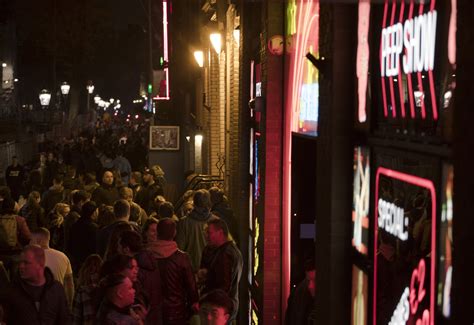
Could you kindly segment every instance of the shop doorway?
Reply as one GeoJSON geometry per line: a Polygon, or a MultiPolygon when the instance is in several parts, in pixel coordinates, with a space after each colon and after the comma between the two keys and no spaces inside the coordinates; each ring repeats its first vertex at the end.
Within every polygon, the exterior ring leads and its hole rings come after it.
{"type": "Polygon", "coordinates": [[[291,276],[290,282],[292,288],[305,278],[304,264],[307,259],[314,257],[315,218],[316,214],[316,164],[317,138],[293,133],[292,138],[292,160],[291,177],[292,181],[291,196],[291,276]]]}

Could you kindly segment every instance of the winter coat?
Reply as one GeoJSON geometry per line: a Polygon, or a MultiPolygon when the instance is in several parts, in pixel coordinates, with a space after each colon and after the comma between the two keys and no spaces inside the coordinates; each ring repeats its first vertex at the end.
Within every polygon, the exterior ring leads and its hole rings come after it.
{"type": "Polygon", "coordinates": [[[94,202],[99,206],[103,204],[111,206],[113,206],[113,205],[115,201],[120,199],[119,195],[118,190],[115,186],[105,185],[107,184],[102,184],[102,185],[95,189],[93,193],[92,194],[92,201],[96,201],[94,202]]]}
{"type": "Polygon", "coordinates": [[[65,199],[64,188],[63,186],[52,186],[45,192],[44,192],[41,200],[41,204],[44,209],[45,209],[45,213],[47,214],[52,211],[56,204],[64,201],[65,199]]]}
{"type": "Polygon", "coordinates": [[[69,248],[70,232],[72,227],[80,218],[80,213],[81,213],[80,209],[75,206],[72,206],[71,209],[70,213],[65,216],[64,221],[63,227],[64,233],[64,244],[65,250],[67,253],[69,248]]]}
{"type": "Polygon", "coordinates": [[[151,184],[153,185],[142,185],[140,190],[137,194],[136,197],[135,202],[141,206],[146,212],[149,216],[152,213],[153,209],[153,203],[156,196],[164,194],[163,189],[156,183],[151,184]]]}
{"type": "Polygon", "coordinates": [[[211,218],[218,218],[205,209],[203,210],[198,208],[194,208],[189,216],[182,218],[177,225],[177,232],[176,241],[180,249],[188,253],[190,257],[194,272],[198,271],[201,261],[202,252],[207,244],[204,227],[211,218]]]}
{"type": "Polygon", "coordinates": [[[6,294],[0,301],[5,306],[7,311],[6,320],[7,324],[44,325],[56,324],[57,325],[70,324],[70,316],[67,304],[64,288],[58,281],[54,280],[52,273],[48,268],[45,268],[45,274],[46,282],[42,291],[39,303],[39,308],[36,307],[34,298],[27,284],[19,277],[13,280],[11,286],[7,289],[6,294]]]}
{"type": "Polygon", "coordinates": [[[89,217],[80,217],[77,222],[73,224],[70,231],[69,236],[67,251],[69,253],[74,272],[77,272],[80,266],[85,260],[89,255],[96,253],[97,249],[97,237],[98,227],[96,223],[89,217]]]}
{"type": "Polygon", "coordinates": [[[161,286],[162,283],[160,271],[158,265],[157,255],[153,252],[148,250],[144,250],[135,255],[139,267],[138,280],[141,284],[143,292],[147,296],[149,304],[149,309],[146,320],[146,324],[162,324],[162,312],[163,298],[161,286]]]}
{"type": "Polygon", "coordinates": [[[161,286],[163,294],[163,317],[166,323],[185,323],[191,315],[191,306],[198,301],[199,297],[190,258],[188,254],[178,249],[176,242],[159,240],[150,244],[149,249],[156,253],[158,258],[158,262],[161,278],[161,286]]]}
{"type": "Polygon", "coordinates": [[[204,294],[216,289],[222,289],[227,293],[234,303],[234,311],[230,318],[233,319],[237,314],[239,302],[238,290],[243,266],[243,259],[240,251],[233,241],[229,241],[218,247],[206,246],[203,252],[202,259],[201,268],[207,269],[207,274],[202,294],[204,294]]]}

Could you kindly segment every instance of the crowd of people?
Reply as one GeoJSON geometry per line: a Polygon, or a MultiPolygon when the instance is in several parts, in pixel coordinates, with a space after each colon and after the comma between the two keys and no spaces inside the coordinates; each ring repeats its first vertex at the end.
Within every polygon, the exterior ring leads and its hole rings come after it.
{"type": "Polygon", "coordinates": [[[15,156],[6,171],[6,186],[0,186],[0,324],[229,324],[237,319],[239,302],[238,291],[242,268],[242,256],[232,236],[236,234],[236,222],[222,189],[214,188],[185,192],[184,203],[177,212],[164,195],[166,184],[164,171],[157,165],[147,166],[146,150],[143,129],[138,125],[122,128],[98,123],[95,128],[70,139],[65,139],[45,145],[37,160],[23,167],[15,156]]]}

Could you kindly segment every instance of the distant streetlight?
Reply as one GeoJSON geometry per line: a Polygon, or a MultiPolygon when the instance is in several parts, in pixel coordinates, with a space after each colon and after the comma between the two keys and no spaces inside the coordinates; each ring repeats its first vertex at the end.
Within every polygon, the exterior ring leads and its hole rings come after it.
{"type": "Polygon", "coordinates": [[[39,96],[40,104],[45,107],[48,106],[49,106],[51,98],[51,94],[48,90],[44,89],[40,92],[39,96]]]}
{"type": "Polygon", "coordinates": [[[198,65],[202,68],[204,65],[204,55],[203,51],[194,51],[194,57],[198,65]]]}
{"type": "Polygon", "coordinates": [[[2,63],[2,67],[5,68],[7,67],[7,64],[6,63],[2,63]]]}
{"type": "Polygon", "coordinates": [[[86,86],[87,89],[89,94],[92,94],[94,90],[94,88],[95,88],[93,84],[90,84],[86,86]]]}
{"type": "Polygon", "coordinates": [[[109,101],[111,103],[115,102],[114,101],[114,98],[110,98],[109,101]]]}
{"type": "Polygon", "coordinates": [[[63,82],[61,86],[60,87],[61,93],[66,96],[67,95],[68,95],[70,90],[70,86],[67,82],[63,82]]]}
{"type": "Polygon", "coordinates": [[[94,98],[94,103],[97,104],[98,104],[101,99],[101,98],[97,93],[94,98]]]}

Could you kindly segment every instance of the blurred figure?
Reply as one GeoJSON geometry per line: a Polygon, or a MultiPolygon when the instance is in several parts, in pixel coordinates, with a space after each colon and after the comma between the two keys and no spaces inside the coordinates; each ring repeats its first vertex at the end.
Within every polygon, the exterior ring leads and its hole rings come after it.
{"type": "Polygon", "coordinates": [[[128,186],[132,189],[133,193],[133,197],[135,200],[137,192],[141,189],[142,178],[142,174],[140,172],[136,171],[133,171],[131,175],[128,186]]]}
{"type": "Polygon", "coordinates": [[[82,206],[90,199],[90,195],[86,192],[81,190],[76,190],[72,192],[72,204],[70,212],[66,216],[64,220],[64,243],[65,251],[68,252],[70,235],[70,231],[72,227],[72,225],[78,221],[80,217],[81,213],[82,206]]]}
{"type": "Polygon", "coordinates": [[[240,251],[234,242],[230,239],[228,227],[224,220],[217,218],[207,222],[206,236],[208,244],[203,251],[201,263],[200,274],[205,274],[204,284],[202,292],[204,294],[216,289],[221,289],[228,294],[234,304],[233,308],[234,312],[231,314],[230,321],[236,319],[239,303],[239,297],[238,293],[240,280],[243,266],[243,259],[240,251]]]}
{"type": "Polygon", "coordinates": [[[69,311],[67,305],[67,301],[63,287],[59,282],[55,280],[49,268],[45,267],[46,260],[44,250],[37,246],[31,245],[25,247],[21,253],[19,267],[19,277],[13,279],[12,283],[7,292],[5,301],[0,301],[4,306],[6,310],[6,324],[70,324],[69,311]]]}
{"type": "Polygon", "coordinates": [[[89,255],[97,253],[97,237],[98,227],[96,223],[98,216],[98,210],[94,201],[88,201],[81,207],[81,217],[72,226],[69,234],[69,238],[67,250],[69,252],[72,262],[73,270],[76,272],[89,255]]]}
{"type": "Polygon", "coordinates": [[[200,307],[199,312],[201,325],[225,325],[229,323],[230,319],[230,315],[234,313],[232,301],[228,296],[223,290],[214,290],[202,297],[199,303],[200,307]]]}
{"type": "Polygon", "coordinates": [[[72,312],[74,325],[94,325],[98,307],[100,302],[98,289],[99,281],[99,272],[102,264],[102,260],[100,256],[96,254],[88,256],[80,268],[78,276],[76,293],[74,299],[72,312]]]}
{"type": "Polygon", "coordinates": [[[119,192],[120,198],[128,201],[131,207],[130,220],[136,222],[138,226],[142,226],[144,223],[148,218],[146,211],[133,201],[133,191],[131,188],[127,187],[124,186],[119,189],[119,192]]]}
{"type": "Polygon", "coordinates": [[[98,206],[100,206],[103,204],[112,206],[119,198],[119,194],[117,189],[114,185],[114,177],[112,171],[104,171],[102,178],[102,184],[93,191],[92,196],[92,200],[95,201],[98,206]]]}
{"type": "Polygon", "coordinates": [[[111,274],[100,281],[100,286],[104,293],[104,298],[99,308],[97,316],[97,324],[118,324],[137,325],[142,324],[146,316],[146,311],[144,307],[140,305],[136,306],[132,306],[135,298],[135,290],[130,279],[127,277],[120,274],[111,274]]]}
{"type": "Polygon", "coordinates": [[[216,187],[211,187],[209,190],[212,205],[211,212],[215,215],[224,220],[227,224],[230,232],[233,236],[235,239],[237,234],[238,229],[237,228],[237,224],[234,215],[223,189],[216,187]]]}
{"type": "Polygon", "coordinates": [[[136,202],[146,211],[149,216],[153,210],[153,201],[157,195],[163,195],[163,190],[155,180],[156,175],[154,170],[146,168],[143,173],[143,184],[140,190],[136,196],[136,202]]]}
{"type": "Polygon", "coordinates": [[[62,252],[49,247],[50,233],[46,228],[39,228],[32,233],[32,238],[30,242],[31,245],[38,245],[44,250],[45,258],[45,266],[50,269],[55,279],[63,285],[68,303],[71,308],[74,295],[74,282],[71,264],[69,258],[62,252]]]}
{"type": "Polygon", "coordinates": [[[119,171],[122,181],[122,182],[124,186],[128,186],[131,173],[132,172],[130,163],[127,158],[126,159],[123,155],[123,151],[124,150],[120,149],[117,152],[117,157],[113,160],[112,164],[114,169],[119,171]]]}
{"type": "Polygon", "coordinates": [[[170,218],[165,218],[159,221],[157,228],[157,241],[150,244],[149,249],[156,254],[161,278],[161,286],[163,294],[163,319],[165,324],[187,324],[193,312],[192,308],[194,305],[194,312],[197,312],[198,293],[190,258],[188,254],[180,250],[174,240],[176,233],[176,222],[170,218]]]}
{"type": "Polygon", "coordinates": [[[51,241],[50,243],[51,247],[61,250],[64,250],[64,220],[66,216],[70,212],[70,208],[68,204],[62,203],[57,203],[49,214],[48,216],[49,224],[48,228],[51,234],[51,241]]]}
{"type": "Polygon", "coordinates": [[[25,218],[28,225],[30,231],[33,231],[40,227],[48,227],[48,221],[45,215],[44,209],[40,206],[41,198],[40,193],[36,191],[32,191],[29,195],[26,204],[21,208],[20,214],[25,218]]]}
{"type": "Polygon", "coordinates": [[[207,222],[212,219],[217,217],[211,214],[210,210],[211,208],[211,204],[210,195],[208,191],[204,189],[196,191],[193,198],[194,208],[188,216],[181,219],[178,225],[176,240],[179,248],[189,254],[190,256],[194,271],[197,272],[201,263],[202,253],[206,244],[206,240],[204,228],[205,228],[207,222]]]}
{"type": "Polygon", "coordinates": [[[41,200],[41,204],[44,209],[46,214],[49,214],[53,209],[57,203],[64,202],[66,198],[63,185],[63,180],[62,176],[58,175],[52,179],[53,184],[48,190],[44,192],[41,200]]]}
{"type": "Polygon", "coordinates": [[[19,200],[20,195],[23,195],[24,189],[24,167],[19,164],[17,156],[12,156],[12,164],[7,167],[5,174],[5,179],[8,187],[10,188],[12,197],[15,201],[19,200]]]}
{"type": "Polygon", "coordinates": [[[285,324],[289,325],[292,324],[310,324],[309,317],[314,305],[315,291],[316,287],[315,278],[316,276],[315,263],[314,259],[310,259],[305,262],[304,268],[306,275],[305,279],[301,282],[298,285],[290,295],[288,299],[288,305],[285,320],[285,324]]]}
{"type": "Polygon", "coordinates": [[[157,241],[157,228],[158,220],[152,217],[150,217],[144,224],[142,228],[142,235],[143,243],[146,247],[147,246],[152,243],[157,241]]]}

